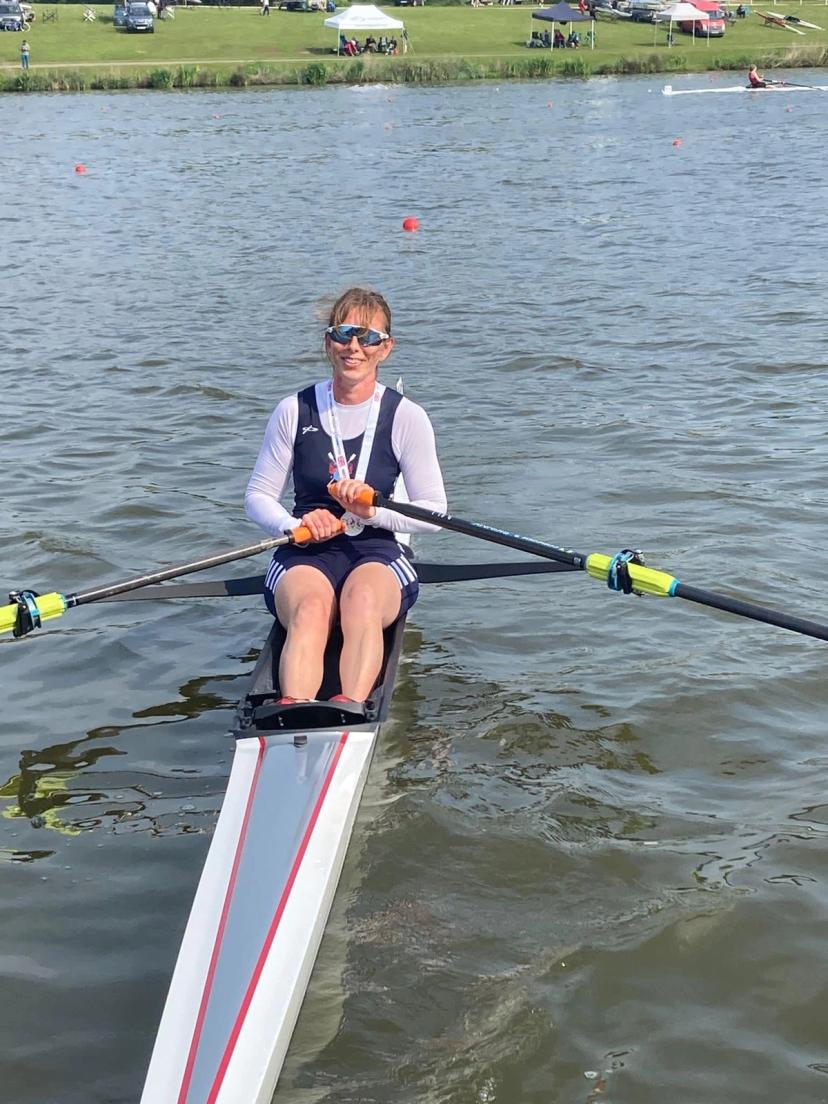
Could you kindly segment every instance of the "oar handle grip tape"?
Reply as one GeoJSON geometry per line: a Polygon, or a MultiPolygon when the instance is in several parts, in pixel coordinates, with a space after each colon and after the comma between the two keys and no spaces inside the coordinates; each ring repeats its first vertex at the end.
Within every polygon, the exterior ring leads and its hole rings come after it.
{"type": "MultiPolygon", "coordinates": [[[[382,498],[381,494],[369,488],[356,496],[356,503],[368,508],[380,505],[382,498]]],[[[328,492],[334,498],[333,489],[336,485],[336,480],[332,480],[328,485],[328,492]]]]}
{"type": "MultiPolygon", "coordinates": [[[[368,488],[356,497],[356,501],[358,504],[369,508],[378,505],[381,497],[378,492],[368,488]]],[[[328,485],[328,492],[333,498],[333,489],[336,485],[336,480],[332,480],[328,485]]]]}
{"type": "MultiPolygon", "coordinates": [[[[313,541],[313,537],[310,530],[305,526],[300,525],[286,534],[291,544],[301,545],[305,545],[313,541]]],[[[345,530],[344,524],[340,524],[339,531],[342,532],[345,530]]]]}

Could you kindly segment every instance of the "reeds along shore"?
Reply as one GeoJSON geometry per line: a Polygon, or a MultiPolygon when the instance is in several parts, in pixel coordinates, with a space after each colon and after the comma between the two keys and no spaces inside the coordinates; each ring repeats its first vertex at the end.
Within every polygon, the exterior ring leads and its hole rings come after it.
{"type": "MultiPolygon", "coordinates": [[[[514,79],[586,78],[590,76],[681,72],[695,70],[694,60],[678,49],[667,55],[634,56],[592,61],[586,52],[561,58],[550,52],[523,58],[379,59],[352,59],[346,62],[316,61],[303,65],[253,63],[231,67],[215,64],[149,68],[144,70],[114,66],[78,69],[42,69],[0,74],[0,90],[10,92],[81,91],[237,87],[320,86],[328,84],[392,83],[431,84],[491,79],[501,80],[514,79]]],[[[762,69],[816,67],[828,67],[828,48],[816,47],[775,51],[767,56],[739,55],[717,60],[717,69],[743,71],[755,62],[762,69]]]]}

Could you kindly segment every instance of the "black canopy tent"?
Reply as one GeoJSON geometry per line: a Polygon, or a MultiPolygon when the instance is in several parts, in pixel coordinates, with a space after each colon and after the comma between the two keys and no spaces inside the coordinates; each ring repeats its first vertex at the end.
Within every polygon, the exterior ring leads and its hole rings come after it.
{"type": "Polygon", "coordinates": [[[583,13],[577,9],[570,7],[564,0],[560,0],[560,2],[549,7],[533,12],[531,18],[552,23],[561,23],[570,24],[580,22],[589,22],[593,24],[590,30],[590,46],[594,49],[594,21],[588,13],[583,13]]]}

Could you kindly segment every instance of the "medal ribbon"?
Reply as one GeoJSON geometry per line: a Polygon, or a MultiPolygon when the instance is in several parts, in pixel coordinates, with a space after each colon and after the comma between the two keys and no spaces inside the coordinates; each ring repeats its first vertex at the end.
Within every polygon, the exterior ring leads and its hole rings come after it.
{"type": "MultiPolygon", "coordinates": [[[[377,383],[371,402],[356,468],[353,478],[364,483],[367,471],[377,426],[382,395],[384,386],[377,383]]],[[[344,444],[334,401],[332,384],[329,380],[325,393],[327,411],[329,415],[336,480],[351,478],[344,444]]],[[[365,521],[347,510],[342,519],[345,525],[345,534],[354,538],[364,529],[365,521]]]]}
{"type": "Polygon", "coordinates": [[[364,483],[370,458],[379,417],[380,404],[384,386],[378,383],[373,395],[355,472],[352,478],[350,473],[333,395],[332,384],[329,380],[326,390],[326,404],[330,422],[336,476],[338,480],[353,478],[364,483]]]}

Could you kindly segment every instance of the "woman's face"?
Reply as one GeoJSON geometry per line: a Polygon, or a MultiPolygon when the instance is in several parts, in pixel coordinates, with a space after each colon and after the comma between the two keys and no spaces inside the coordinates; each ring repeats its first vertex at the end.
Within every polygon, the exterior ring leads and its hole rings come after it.
{"type": "MultiPolygon", "coordinates": [[[[375,380],[379,366],[390,354],[394,345],[394,339],[390,337],[376,346],[361,346],[354,336],[346,346],[333,341],[330,336],[326,336],[326,352],[335,375],[352,387],[368,379],[375,380]]],[[[365,327],[387,333],[387,323],[383,312],[379,309],[370,315],[360,309],[352,309],[338,324],[365,327]]]]}

